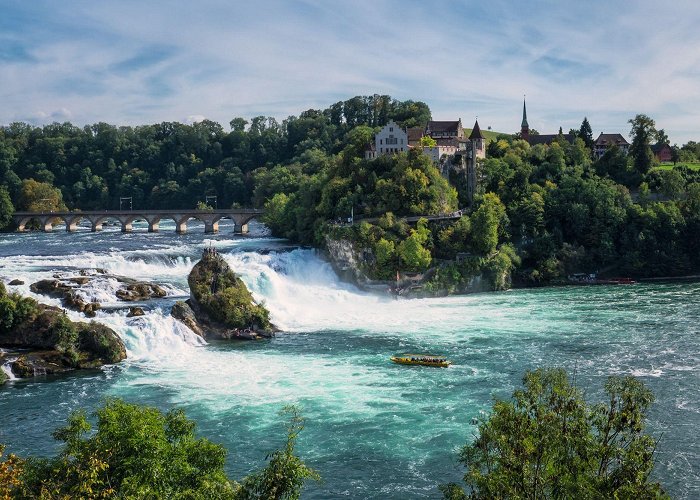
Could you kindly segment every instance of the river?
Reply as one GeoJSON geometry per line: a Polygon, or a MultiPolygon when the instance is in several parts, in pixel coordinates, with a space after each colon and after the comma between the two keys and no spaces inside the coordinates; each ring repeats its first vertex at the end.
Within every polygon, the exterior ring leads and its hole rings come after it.
{"type": "MultiPolygon", "coordinates": [[[[574,373],[589,399],[601,400],[603,382],[611,374],[637,375],[657,396],[648,421],[651,433],[660,439],[655,476],[675,498],[700,498],[700,283],[544,288],[435,299],[398,300],[366,294],[339,280],[328,263],[311,249],[297,248],[265,235],[264,227],[253,224],[249,237],[234,237],[224,222],[218,235],[207,235],[191,220],[188,235],[177,236],[166,222],[159,233],[148,233],[137,222],[134,234],[123,234],[113,227],[101,232],[0,234],[0,279],[22,278],[27,284],[13,288],[49,304],[58,301],[31,294],[29,284],[58,272],[101,267],[114,274],[166,284],[169,296],[152,304],[144,317],[127,319],[125,310],[99,311],[97,319],[116,329],[127,345],[129,359],[118,365],[80,374],[32,381],[13,381],[0,388],[0,442],[19,455],[51,455],[59,446],[49,435],[76,408],[95,409],[109,396],[163,408],[181,407],[197,423],[198,433],[228,448],[227,472],[236,479],[263,465],[266,453],[281,446],[286,435],[278,411],[288,402],[300,405],[307,420],[296,450],[324,479],[306,486],[303,498],[418,498],[439,496],[437,484],[461,480],[463,471],[456,461],[456,451],[474,435],[472,419],[490,408],[493,397],[509,397],[528,368],[559,365],[574,373]],[[276,324],[285,331],[270,341],[206,344],[169,316],[170,305],[187,294],[186,276],[206,245],[215,245],[259,300],[264,300],[276,324]],[[392,353],[431,352],[447,355],[455,364],[447,369],[403,367],[388,362],[392,353]]],[[[88,292],[98,300],[119,306],[106,285],[88,292]]]]}

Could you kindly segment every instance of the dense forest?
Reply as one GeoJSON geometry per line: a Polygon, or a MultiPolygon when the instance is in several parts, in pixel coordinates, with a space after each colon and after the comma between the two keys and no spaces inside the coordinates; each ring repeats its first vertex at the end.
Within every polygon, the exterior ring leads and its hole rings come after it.
{"type": "Polygon", "coordinates": [[[67,123],[34,127],[19,122],[0,128],[0,226],[9,225],[12,210],[116,209],[121,197],[133,197],[133,208],[194,208],[215,196],[217,207],[250,206],[267,208],[266,222],[274,234],[305,244],[323,246],[329,237],[350,239],[370,255],[369,276],[385,280],[400,270],[420,272],[435,266],[434,287],[457,291],[453,284],[487,268],[494,270],[494,288],[508,287],[511,275],[522,284],[543,284],[575,272],[644,276],[672,276],[696,273],[700,266],[700,172],[681,165],[700,156],[700,145],[692,141],[675,151],[681,164],[670,170],[656,168],[650,145],[664,134],[649,117],[639,115],[630,120],[632,145],[628,155],[613,146],[601,159],[593,160],[589,123],[585,119],[572,145],[562,136],[550,145],[531,146],[516,135],[502,135],[488,144],[487,158],[478,164],[479,182],[475,202],[467,208],[463,178],[454,170],[447,180],[420,150],[365,161],[363,151],[378,127],[392,119],[404,126],[424,126],[432,116],[427,104],[376,95],[343,100],[323,110],[309,110],[278,123],[274,118],[232,119],[229,131],[209,120],[193,124],[166,123],[133,127],[118,127],[102,123],[80,128],[67,123]],[[461,220],[410,226],[400,216],[451,212],[463,207],[461,220]],[[337,222],[353,213],[357,223],[350,227],[337,222]],[[468,255],[456,265],[457,256],[468,255]]]}

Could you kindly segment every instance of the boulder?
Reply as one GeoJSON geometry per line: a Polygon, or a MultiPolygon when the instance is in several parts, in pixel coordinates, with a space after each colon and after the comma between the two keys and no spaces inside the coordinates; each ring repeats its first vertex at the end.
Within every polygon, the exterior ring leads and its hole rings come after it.
{"type": "Polygon", "coordinates": [[[120,276],[113,276],[104,274],[104,270],[98,269],[91,273],[85,270],[80,271],[78,276],[67,277],[56,274],[53,279],[44,279],[32,284],[30,288],[33,292],[61,299],[62,305],[67,308],[83,313],[89,317],[94,317],[102,305],[97,302],[90,302],[80,295],[80,288],[89,284],[94,280],[115,279],[123,286],[115,292],[116,298],[128,302],[145,301],[155,298],[165,297],[168,293],[160,286],[153,283],[143,282],[120,276]]]}
{"type": "Polygon", "coordinates": [[[145,311],[141,307],[135,306],[130,308],[129,309],[129,313],[128,311],[127,317],[134,317],[141,316],[145,315],[145,311]]]}
{"type": "Polygon", "coordinates": [[[163,288],[156,284],[140,282],[126,284],[125,288],[118,289],[115,293],[118,298],[122,300],[131,302],[148,300],[152,298],[160,298],[164,297],[168,294],[163,288]]]}
{"type": "Polygon", "coordinates": [[[188,303],[183,301],[177,301],[173,306],[171,310],[171,315],[180,321],[192,330],[196,334],[204,338],[206,335],[199,323],[194,312],[188,303]]]}
{"type": "Polygon", "coordinates": [[[116,363],[126,358],[126,349],[123,342],[115,332],[107,326],[92,322],[72,322],[61,308],[40,304],[30,298],[11,295],[6,298],[20,304],[25,314],[24,318],[8,327],[0,328],[0,346],[4,351],[0,357],[6,359],[12,355],[18,357],[9,364],[13,374],[20,378],[33,377],[39,375],[59,373],[80,369],[95,368],[105,364],[116,363]]]}
{"type": "Polygon", "coordinates": [[[276,330],[269,320],[269,311],[261,304],[256,303],[244,283],[231,269],[224,259],[212,249],[206,249],[202,258],[193,268],[188,277],[188,283],[191,294],[187,302],[176,302],[171,314],[197,333],[208,339],[236,339],[249,340],[272,336],[276,330]]]}
{"type": "Polygon", "coordinates": [[[12,286],[16,286],[23,285],[26,283],[22,280],[18,279],[12,279],[8,284],[12,286]]]}

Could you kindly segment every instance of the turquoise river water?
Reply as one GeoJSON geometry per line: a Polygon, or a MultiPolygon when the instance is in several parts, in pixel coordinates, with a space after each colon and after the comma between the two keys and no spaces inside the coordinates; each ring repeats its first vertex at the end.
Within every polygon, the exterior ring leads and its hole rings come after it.
{"type": "Polygon", "coordinates": [[[439,498],[438,484],[461,479],[463,471],[456,461],[456,451],[475,434],[472,418],[489,409],[493,397],[509,397],[526,370],[540,366],[561,366],[573,372],[591,400],[600,399],[605,378],[613,374],[633,374],[648,384],[658,398],[650,414],[650,431],[660,439],[655,476],[675,498],[700,498],[700,283],[529,289],[437,299],[399,300],[367,294],[339,280],[330,266],[316,252],[267,237],[259,225],[249,237],[233,237],[229,226],[212,238],[192,223],[189,235],[179,236],[165,223],[159,233],[150,234],[137,224],[133,235],[111,230],[0,235],[0,278],[26,281],[15,290],[50,304],[58,301],[32,295],[28,284],[59,272],[103,268],[114,274],[155,281],[166,286],[170,296],[151,304],[145,317],[128,319],[111,292],[117,283],[103,282],[84,293],[116,309],[99,312],[97,319],[115,328],[128,346],[128,360],[118,365],[76,375],[28,381],[14,380],[0,388],[0,442],[19,455],[50,455],[58,449],[49,434],[76,408],[95,409],[107,397],[115,396],[164,409],[179,406],[198,424],[198,432],[230,450],[226,469],[236,479],[263,465],[266,453],[282,445],[285,433],[278,411],[287,403],[299,403],[308,422],[298,442],[298,453],[321,474],[323,482],[306,486],[303,498],[439,498]],[[214,244],[259,299],[264,299],[282,333],[268,342],[206,344],[168,315],[171,304],[187,295],[186,277],[205,245],[214,244]],[[390,355],[404,352],[432,352],[447,355],[455,364],[448,369],[404,367],[389,363],[390,355]]]}

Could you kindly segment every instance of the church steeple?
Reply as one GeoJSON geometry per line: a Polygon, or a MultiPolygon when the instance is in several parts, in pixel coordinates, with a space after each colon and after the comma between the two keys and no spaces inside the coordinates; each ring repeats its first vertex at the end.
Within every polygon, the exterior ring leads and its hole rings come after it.
{"type": "Polygon", "coordinates": [[[527,121],[527,116],[526,109],[525,98],[524,96],[523,103],[523,116],[521,126],[521,138],[526,141],[530,140],[529,139],[529,125],[527,121]]]}

